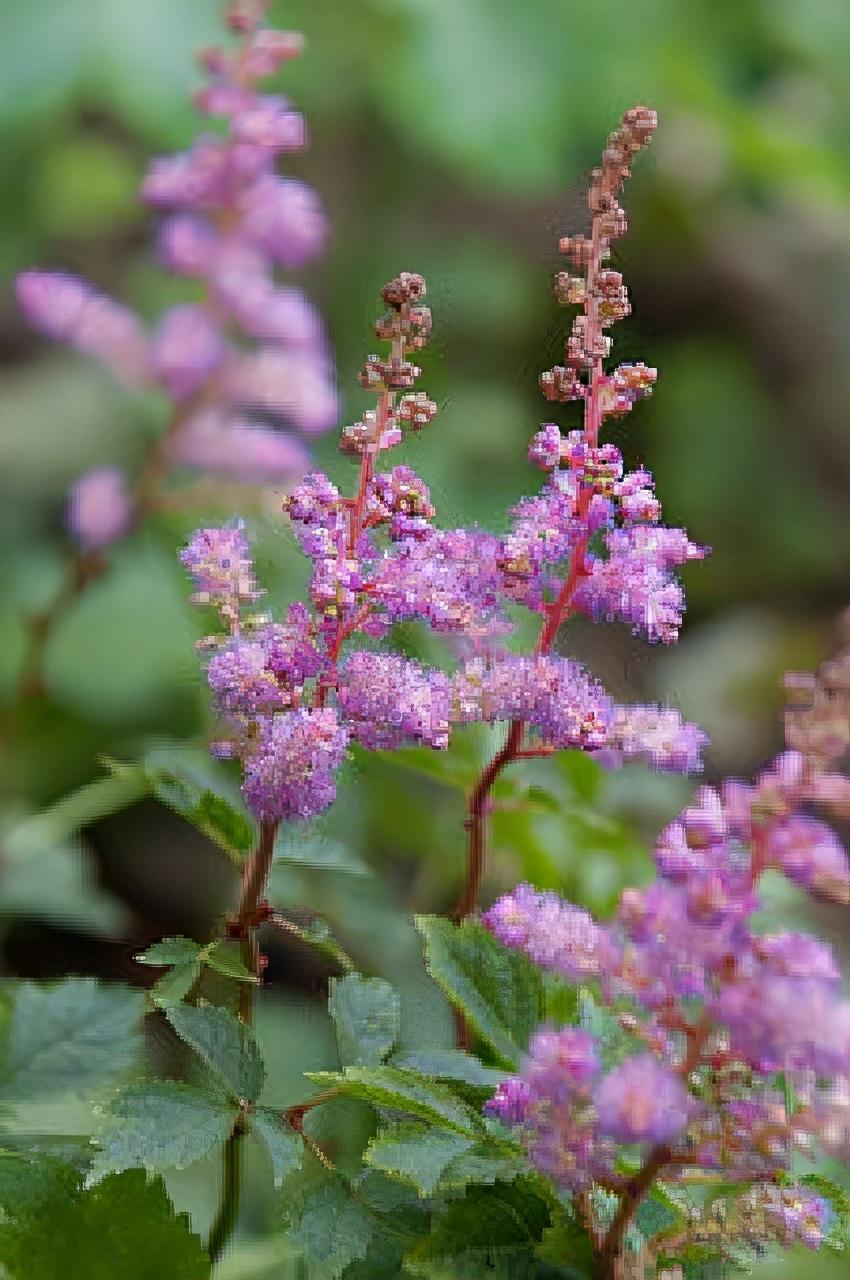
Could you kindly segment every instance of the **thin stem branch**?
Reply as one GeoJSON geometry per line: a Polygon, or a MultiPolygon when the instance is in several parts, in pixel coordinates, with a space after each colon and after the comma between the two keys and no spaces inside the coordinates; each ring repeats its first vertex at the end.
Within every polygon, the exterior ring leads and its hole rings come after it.
{"type": "MultiPolygon", "coordinates": [[[[673,1156],[672,1148],[667,1143],[658,1145],[651,1150],[640,1170],[628,1183],[621,1197],[617,1211],[599,1250],[597,1261],[597,1280],[616,1280],[618,1259],[621,1254],[624,1238],[637,1210],[656,1178],[673,1156]]],[[[711,1029],[711,1018],[706,1012],[693,1028],[684,1059],[678,1069],[678,1074],[686,1079],[700,1063],[705,1043],[711,1029]]]]}
{"type": "Polygon", "coordinates": [[[238,1217],[241,1197],[243,1134],[240,1119],[236,1123],[233,1131],[224,1146],[222,1170],[222,1190],[218,1210],[210,1230],[207,1246],[207,1250],[211,1263],[215,1264],[222,1256],[234,1232],[238,1217]]]}

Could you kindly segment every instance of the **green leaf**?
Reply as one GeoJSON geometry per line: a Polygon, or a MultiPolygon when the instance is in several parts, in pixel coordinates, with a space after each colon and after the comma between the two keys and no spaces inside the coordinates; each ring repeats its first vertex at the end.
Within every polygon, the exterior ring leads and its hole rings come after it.
{"type": "Polygon", "coordinates": [[[483,1121],[477,1113],[463,1103],[447,1087],[410,1072],[391,1067],[368,1068],[364,1067],[348,1067],[343,1073],[319,1072],[307,1072],[307,1078],[321,1085],[333,1087],[344,1093],[361,1098],[377,1107],[382,1107],[417,1116],[439,1127],[465,1134],[477,1135],[483,1131],[483,1121]]]}
{"type": "Polygon", "coordinates": [[[202,946],[194,940],[179,936],[165,938],[153,944],[142,953],[138,954],[135,958],[138,963],[155,966],[177,965],[194,960],[201,954],[202,946]]]}
{"type": "Polygon", "coordinates": [[[261,1091],[264,1079],[264,1069],[259,1047],[251,1029],[226,1010],[218,1007],[181,1005],[167,1010],[168,1019],[176,1031],[196,1052],[210,1070],[236,1098],[255,1100],[261,1091]]]}
{"type": "Polygon", "coordinates": [[[238,794],[234,788],[229,794],[224,791],[225,780],[214,775],[209,762],[196,763],[189,752],[162,751],[148,755],[144,763],[145,772],[154,795],[235,858],[240,859],[253,848],[256,837],[254,825],[240,805],[238,794]]]}
{"type": "Polygon", "coordinates": [[[455,1159],[475,1146],[473,1138],[450,1132],[436,1132],[419,1125],[401,1125],[383,1131],[370,1141],[364,1156],[365,1162],[373,1168],[413,1184],[422,1196],[431,1196],[439,1185],[442,1175],[455,1159]]]}
{"type": "Polygon", "coordinates": [[[150,787],[142,769],[129,767],[125,772],[98,779],[70,793],[42,813],[25,818],[5,835],[4,844],[17,855],[22,856],[61,844],[85,826],[129,806],[149,794],[150,787]]]}
{"type": "Polygon", "coordinates": [[[199,958],[176,965],[156,982],[150,992],[153,1002],[159,1007],[165,1009],[178,1005],[183,1001],[199,978],[201,973],[201,963],[199,958]]]}
{"type": "Polygon", "coordinates": [[[302,1249],[308,1262],[307,1273],[311,1280],[337,1280],[349,1264],[366,1256],[377,1222],[350,1195],[343,1183],[337,1178],[329,1178],[311,1192],[298,1220],[289,1233],[290,1240],[302,1249]]]}
{"type": "Polygon", "coordinates": [[[10,1280],[119,1280],[208,1280],[211,1265],[198,1237],[190,1232],[186,1215],[176,1216],[160,1179],[148,1181],[142,1171],[134,1170],[111,1176],[88,1191],[52,1197],[46,1212],[42,1205],[16,1212],[14,1220],[4,1224],[0,1239],[0,1263],[10,1280]]]}
{"type": "Polygon", "coordinates": [[[528,1262],[532,1256],[531,1249],[542,1237],[550,1221],[549,1206],[537,1193],[530,1180],[519,1179],[510,1183],[497,1183],[486,1187],[470,1186],[462,1199],[450,1201],[443,1213],[434,1219],[430,1236],[408,1255],[408,1264],[413,1263],[414,1274],[431,1275],[426,1266],[436,1263],[460,1265],[457,1275],[489,1274],[501,1251],[523,1246],[528,1250],[528,1262]],[[468,1270],[462,1267],[465,1257],[469,1264],[468,1270]]]}
{"type": "Polygon", "coordinates": [[[25,981],[4,983],[1,996],[7,1012],[0,1031],[0,1099],[31,1102],[69,1090],[81,1093],[120,1075],[135,1062],[140,1048],[140,1030],[144,1007],[143,993],[117,984],[103,984],[88,978],[69,978],[57,983],[41,984],[25,981]]]}
{"type": "Polygon", "coordinates": [[[133,1085],[112,1100],[102,1118],[97,1137],[102,1149],[95,1159],[90,1177],[91,1182],[98,1181],[107,1174],[141,1166],[152,1173],[172,1168],[183,1169],[195,1161],[209,1155],[228,1138],[240,1112],[234,1104],[209,1097],[192,1086],[171,1081],[133,1085]]]}
{"type": "Polygon", "coordinates": [[[0,1201],[4,1215],[14,1216],[30,1207],[48,1203],[56,1197],[64,1197],[75,1193],[79,1179],[75,1169],[59,1160],[48,1157],[34,1158],[29,1154],[3,1149],[0,1153],[0,1201]]]}
{"type": "Polygon", "coordinates": [[[400,1001],[398,995],[389,983],[379,978],[366,978],[356,973],[351,973],[340,979],[331,979],[328,1008],[335,1025],[341,1062],[344,1066],[353,1065],[377,1066],[389,1052],[398,1038],[400,1030],[400,1001]]]}
{"type": "Polygon", "coordinates": [[[303,1141],[279,1113],[270,1108],[260,1107],[250,1116],[250,1129],[262,1142],[270,1157],[273,1169],[275,1185],[280,1186],[284,1177],[300,1168],[304,1150],[303,1141]]]}
{"type": "Polygon", "coordinates": [[[492,1093],[505,1078],[504,1071],[495,1070],[484,1066],[477,1057],[460,1050],[444,1049],[411,1051],[393,1057],[392,1065],[424,1075],[451,1080],[456,1080],[492,1093]]]}
{"type": "Polygon", "coordinates": [[[203,963],[217,972],[236,981],[256,984],[258,980],[257,976],[253,973],[242,963],[236,946],[223,941],[219,941],[204,950],[202,954],[203,963]]]}
{"type": "Polygon", "coordinates": [[[496,1143],[477,1143],[471,1138],[452,1133],[439,1133],[420,1125],[408,1124],[385,1130],[371,1140],[364,1157],[370,1166],[392,1176],[413,1184],[421,1196],[430,1196],[438,1191],[463,1187],[469,1184],[508,1181],[529,1171],[527,1161],[517,1153],[499,1149],[496,1143]]]}
{"type": "Polygon", "coordinates": [[[475,780],[478,771],[477,762],[461,759],[457,752],[438,751],[425,747],[412,747],[394,751],[378,751],[370,753],[386,763],[434,780],[452,788],[467,789],[475,780]]]}
{"type": "Polygon", "coordinates": [[[639,1205],[635,1218],[635,1225],[645,1239],[649,1240],[681,1219],[681,1213],[665,1195],[661,1189],[655,1186],[639,1205]]]}
{"type": "Polygon", "coordinates": [[[526,956],[505,947],[476,921],[467,921],[458,927],[442,917],[419,916],[415,922],[425,941],[426,963],[431,976],[480,1037],[487,1042],[502,1063],[509,1069],[516,1069],[531,1034],[543,1016],[543,988],[541,976],[526,956]]]}

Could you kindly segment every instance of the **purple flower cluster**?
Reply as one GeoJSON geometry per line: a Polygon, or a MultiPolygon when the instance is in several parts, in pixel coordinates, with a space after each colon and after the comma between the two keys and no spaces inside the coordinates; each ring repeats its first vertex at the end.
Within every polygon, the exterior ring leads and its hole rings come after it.
{"type": "MultiPolygon", "coordinates": [[[[600,1067],[612,1047],[602,1028],[543,1028],[533,1037],[520,1075],[504,1082],[485,1109],[519,1131],[535,1165],[565,1187],[580,1191],[595,1182],[615,1186],[617,1145],[647,1144],[668,1182],[698,1171],[720,1170],[732,1180],[753,1186],[739,1204],[741,1237],[820,1245],[829,1226],[826,1202],[802,1188],[772,1185],[789,1169],[793,1154],[850,1156],[850,1002],[841,995],[839,970],[831,947],[814,937],[794,931],[763,935],[755,930],[761,875],[771,868],[825,896],[845,901],[850,883],[850,862],[828,826],[798,810],[812,796],[811,779],[799,752],[779,756],[751,785],[731,781],[718,790],[702,787],[689,807],[660,834],[655,853],[658,878],[646,888],[625,890],[612,922],[599,925],[584,909],[523,884],[494,904],[482,921],[506,946],[523,951],[539,966],[593,991],[619,1034],[617,1060],[605,1074],[600,1067]]],[[[818,775],[830,794],[839,775],[818,775]]]]}
{"type": "MultiPolygon", "coordinates": [[[[291,485],[306,472],[310,456],[298,436],[327,430],[337,418],[336,391],[328,344],[319,314],[298,289],[277,283],[274,268],[297,269],[321,253],[328,237],[327,221],[314,190],[301,181],[277,174],[278,158],[304,149],[307,140],[304,119],[284,97],[259,93],[257,84],[302,50],[299,35],[262,27],[262,4],[252,16],[230,22],[242,39],[235,49],[209,48],[200,57],[209,82],[194,97],[201,114],[225,120],[225,133],[202,133],[187,151],[154,159],[140,189],[144,203],[164,213],[158,241],[158,258],[169,272],[198,281],[201,301],[173,306],[150,330],[135,314],[85,281],[63,272],[27,270],[17,280],[18,301],[29,323],[47,335],[101,361],[126,384],[158,386],[174,405],[171,423],[157,449],[160,464],[198,469],[248,482],[291,485]]],[[[104,546],[126,530],[132,505],[126,482],[107,484],[102,468],[79,483],[69,509],[70,528],[83,547],[104,546]]]]}

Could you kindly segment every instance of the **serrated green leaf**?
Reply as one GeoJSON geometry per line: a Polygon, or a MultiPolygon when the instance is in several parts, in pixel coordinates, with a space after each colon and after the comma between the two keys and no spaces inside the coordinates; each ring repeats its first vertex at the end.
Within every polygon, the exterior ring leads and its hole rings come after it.
{"type": "Polygon", "coordinates": [[[366,1256],[377,1222],[366,1210],[353,1200],[339,1179],[329,1179],[313,1191],[303,1208],[298,1222],[290,1229],[289,1239],[301,1248],[306,1256],[310,1280],[337,1280],[349,1264],[366,1256]]]}
{"type": "Polygon", "coordinates": [[[155,966],[165,966],[176,965],[191,961],[200,955],[202,948],[200,944],[193,940],[182,936],[165,938],[149,946],[146,950],[135,957],[137,963],[155,966]]]}
{"type": "Polygon", "coordinates": [[[253,848],[256,837],[255,828],[240,804],[238,794],[216,789],[210,765],[192,760],[191,754],[173,751],[152,752],[144,761],[145,774],[152,790],[158,798],[234,857],[241,858],[253,848]]]}
{"type": "Polygon", "coordinates": [[[670,1227],[682,1217],[679,1211],[664,1197],[663,1193],[653,1188],[640,1204],[635,1216],[635,1225],[645,1239],[650,1240],[656,1235],[670,1227]]]}
{"type": "Polygon", "coordinates": [[[201,973],[201,963],[199,958],[175,966],[158,980],[151,989],[150,994],[154,1004],[163,1009],[178,1005],[183,1001],[199,978],[201,973]]]}
{"type": "Polygon", "coordinates": [[[443,1190],[462,1188],[470,1184],[485,1184],[497,1181],[509,1181],[528,1172],[528,1162],[519,1154],[500,1149],[495,1143],[483,1143],[459,1134],[439,1133],[419,1125],[400,1125],[384,1131],[371,1140],[364,1157],[371,1167],[414,1185],[421,1196],[426,1197],[443,1190]]]}
{"type": "Polygon", "coordinates": [[[465,1134],[478,1135],[483,1129],[483,1121],[477,1113],[463,1103],[445,1086],[418,1075],[391,1067],[368,1068],[364,1067],[349,1067],[342,1073],[318,1072],[307,1073],[307,1078],[317,1083],[363,1099],[373,1105],[417,1116],[439,1127],[465,1134]]]}
{"type": "Polygon", "coordinates": [[[167,1010],[167,1018],[176,1031],[198,1054],[212,1073],[237,1098],[255,1100],[261,1091],[264,1079],[264,1069],[259,1047],[251,1029],[226,1010],[218,1007],[180,1005],[167,1010]]]}
{"type": "Polygon", "coordinates": [[[90,978],[70,978],[56,983],[42,984],[26,981],[10,981],[2,985],[2,1000],[7,1012],[0,1029],[0,1096],[3,1100],[31,1102],[70,1090],[81,1093],[112,1078],[118,1078],[138,1058],[144,994],[121,985],[100,983],[90,978]]]}
{"type": "Polygon", "coordinates": [[[10,1280],[119,1280],[208,1280],[211,1265],[198,1237],[191,1233],[186,1215],[175,1215],[161,1180],[148,1180],[141,1170],[133,1170],[110,1176],[90,1190],[52,1198],[47,1218],[43,1206],[18,1212],[0,1234],[0,1265],[10,1280]]]}
{"type": "Polygon", "coordinates": [[[244,965],[238,953],[238,948],[232,944],[220,941],[203,950],[202,957],[203,963],[217,972],[236,981],[256,984],[258,980],[257,976],[244,965]]]}
{"type": "Polygon", "coordinates": [[[340,979],[331,979],[328,1007],[335,1026],[341,1062],[344,1066],[355,1065],[376,1066],[389,1053],[398,1038],[400,1030],[400,998],[389,983],[379,978],[366,978],[356,973],[351,973],[340,979]]]}
{"type": "Polygon", "coordinates": [[[91,1182],[99,1181],[108,1174],[140,1166],[153,1173],[172,1168],[181,1169],[210,1154],[228,1138],[240,1112],[235,1104],[211,1098],[192,1086],[172,1081],[162,1081],[131,1086],[112,1100],[102,1117],[97,1136],[101,1149],[94,1161],[90,1178],[91,1182]]]}
{"type": "Polygon", "coordinates": [[[470,1186],[462,1199],[449,1201],[443,1213],[434,1218],[430,1235],[408,1255],[408,1262],[419,1268],[414,1274],[431,1275],[421,1264],[446,1264],[450,1259],[460,1275],[475,1275],[475,1265],[490,1274],[489,1263],[495,1263],[501,1252],[519,1246],[528,1248],[527,1256],[529,1265],[533,1257],[531,1249],[542,1237],[550,1221],[549,1206],[537,1193],[530,1181],[519,1179],[510,1183],[497,1183],[491,1186],[470,1186]]]}
{"type": "Polygon", "coordinates": [[[365,1162],[373,1168],[413,1184],[422,1196],[431,1196],[439,1185],[441,1177],[452,1161],[476,1145],[473,1138],[450,1132],[437,1132],[417,1125],[401,1125],[383,1131],[370,1141],[364,1156],[365,1162]]]}
{"type": "Polygon", "coordinates": [[[504,1071],[495,1070],[484,1066],[477,1057],[460,1050],[444,1049],[411,1051],[393,1056],[392,1065],[428,1076],[459,1081],[492,1093],[505,1078],[504,1071]]]}
{"type": "Polygon", "coordinates": [[[279,1187],[285,1177],[300,1167],[304,1152],[302,1139],[283,1118],[279,1113],[270,1108],[260,1107],[254,1112],[250,1119],[250,1130],[261,1140],[267,1151],[271,1160],[274,1176],[275,1185],[279,1187]]]}
{"type": "Polygon", "coordinates": [[[480,1037],[487,1042],[503,1064],[510,1069],[516,1069],[532,1032],[543,1016],[543,988],[541,976],[525,955],[506,948],[476,921],[467,921],[457,927],[443,917],[419,916],[415,922],[425,941],[426,964],[432,977],[480,1037]]]}

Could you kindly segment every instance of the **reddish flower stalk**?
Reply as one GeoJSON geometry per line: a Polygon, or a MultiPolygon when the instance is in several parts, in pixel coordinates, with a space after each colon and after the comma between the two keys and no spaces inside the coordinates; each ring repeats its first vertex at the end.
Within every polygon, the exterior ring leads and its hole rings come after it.
{"type": "MultiPolygon", "coordinates": [[[[627,112],[619,128],[609,137],[600,167],[592,171],[588,201],[592,215],[589,241],[582,236],[562,239],[559,246],[576,268],[586,267],[584,279],[561,272],[556,278],[556,294],[563,302],[581,301],[582,309],[575,321],[566,349],[565,366],[541,374],[541,386],[547,399],[560,400],[584,399],[583,436],[587,448],[596,449],[603,413],[601,398],[604,375],[603,356],[611,342],[604,336],[600,308],[606,300],[599,287],[600,268],[609,255],[611,241],[626,231],[625,217],[617,202],[619,191],[629,175],[632,156],[650,140],[656,124],[656,114],[641,106],[627,112]]],[[[512,721],[503,745],[488,762],[470,794],[466,827],[468,834],[467,871],[463,891],[452,916],[459,921],[476,911],[485,867],[486,822],[490,794],[502,771],[521,756],[525,731],[524,721],[512,721]]],[[[585,559],[590,538],[589,513],[596,486],[583,477],[578,492],[576,518],[582,530],[574,546],[566,577],[554,600],[545,608],[536,653],[548,654],[561,626],[572,613],[574,596],[585,571],[585,559]]],[[[607,323],[620,317],[615,308],[607,323]]],[[[621,303],[622,314],[627,313],[628,303],[621,303]]]]}

